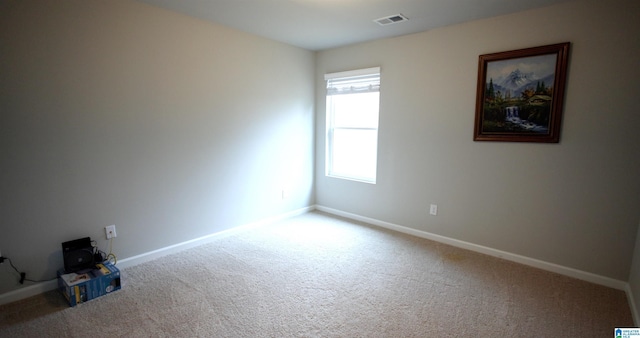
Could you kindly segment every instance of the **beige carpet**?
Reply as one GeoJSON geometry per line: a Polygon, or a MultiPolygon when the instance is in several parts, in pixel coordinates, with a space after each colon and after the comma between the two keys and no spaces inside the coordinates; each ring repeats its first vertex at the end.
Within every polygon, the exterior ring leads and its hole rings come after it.
{"type": "Polygon", "coordinates": [[[61,294],[51,293],[0,307],[0,337],[453,337],[611,337],[615,327],[634,326],[624,292],[592,284],[441,244],[332,217],[319,213],[311,213],[228,238],[123,270],[123,289],[73,308],[63,307],[61,294]]]}

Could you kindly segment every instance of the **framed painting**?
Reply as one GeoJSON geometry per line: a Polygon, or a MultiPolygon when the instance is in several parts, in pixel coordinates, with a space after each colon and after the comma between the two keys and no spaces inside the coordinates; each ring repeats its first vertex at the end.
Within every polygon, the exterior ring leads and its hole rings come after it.
{"type": "Polygon", "coordinates": [[[474,141],[540,142],[553,143],[559,142],[562,117],[562,112],[570,42],[556,44],[490,54],[480,55],[479,62],[474,141]]]}

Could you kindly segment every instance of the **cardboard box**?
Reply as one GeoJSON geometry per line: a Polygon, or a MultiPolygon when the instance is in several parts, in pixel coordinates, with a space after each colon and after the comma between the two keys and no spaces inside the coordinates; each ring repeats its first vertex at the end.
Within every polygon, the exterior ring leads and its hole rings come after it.
{"type": "Polygon", "coordinates": [[[58,282],[59,288],[63,294],[67,299],[72,307],[76,305],[99,297],[120,289],[121,285],[120,273],[119,269],[109,262],[96,264],[95,268],[68,274],[63,270],[58,272],[58,282]]]}

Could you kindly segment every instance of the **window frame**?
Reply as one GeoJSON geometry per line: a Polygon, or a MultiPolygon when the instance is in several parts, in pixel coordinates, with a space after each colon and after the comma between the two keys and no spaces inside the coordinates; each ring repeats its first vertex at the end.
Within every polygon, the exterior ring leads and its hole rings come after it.
{"type": "Polygon", "coordinates": [[[380,105],[380,84],[381,76],[380,67],[374,67],[343,72],[325,74],[325,79],[327,83],[326,101],[325,154],[325,176],[330,177],[354,181],[372,184],[377,184],[378,150],[379,121],[380,105]],[[372,177],[367,176],[351,175],[335,171],[334,163],[335,143],[334,139],[336,130],[371,131],[375,131],[375,143],[373,147],[374,154],[373,173],[372,177]],[[374,92],[377,92],[376,113],[376,120],[375,127],[366,126],[335,126],[336,114],[334,97],[340,95],[357,95],[374,92]],[[361,77],[373,79],[369,88],[363,87],[351,87],[344,92],[335,92],[335,88],[329,88],[333,81],[349,81],[350,78],[355,82],[361,77]]]}

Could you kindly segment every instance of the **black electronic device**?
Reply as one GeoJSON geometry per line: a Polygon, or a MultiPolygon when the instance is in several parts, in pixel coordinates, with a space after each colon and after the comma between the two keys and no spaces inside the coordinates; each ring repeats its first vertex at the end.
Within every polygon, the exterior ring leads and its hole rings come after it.
{"type": "Polygon", "coordinates": [[[68,273],[79,271],[85,269],[93,268],[95,262],[94,251],[92,246],[90,237],[86,237],[62,243],[62,248],[64,264],[64,270],[68,273]]]}

